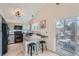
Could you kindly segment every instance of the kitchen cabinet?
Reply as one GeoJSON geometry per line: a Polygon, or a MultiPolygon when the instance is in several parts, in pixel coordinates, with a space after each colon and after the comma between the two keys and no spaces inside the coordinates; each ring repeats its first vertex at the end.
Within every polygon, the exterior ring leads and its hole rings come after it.
{"type": "Polygon", "coordinates": [[[12,44],[15,43],[14,40],[14,34],[9,34],[8,40],[8,44],[12,44]]]}

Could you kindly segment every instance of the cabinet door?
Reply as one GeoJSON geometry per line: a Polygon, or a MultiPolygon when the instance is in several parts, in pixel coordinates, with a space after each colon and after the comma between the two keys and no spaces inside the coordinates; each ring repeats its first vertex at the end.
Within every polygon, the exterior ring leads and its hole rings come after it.
{"type": "Polygon", "coordinates": [[[14,35],[9,35],[8,40],[8,44],[10,44],[14,43],[14,35]]]}

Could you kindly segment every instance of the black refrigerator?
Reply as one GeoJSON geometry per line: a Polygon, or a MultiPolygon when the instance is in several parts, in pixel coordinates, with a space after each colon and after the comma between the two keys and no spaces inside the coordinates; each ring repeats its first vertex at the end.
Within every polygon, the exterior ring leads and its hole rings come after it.
{"type": "Polygon", "coordinates": [[[8,47],[8,31],[7,33],[8,28],[7,30],[8,26],[4,18],[0,15],[0,19],[1,23],[0,21],[0,27],[1,31],[0,32],[0,55],[4,55],[7,51],[8,47]]]}

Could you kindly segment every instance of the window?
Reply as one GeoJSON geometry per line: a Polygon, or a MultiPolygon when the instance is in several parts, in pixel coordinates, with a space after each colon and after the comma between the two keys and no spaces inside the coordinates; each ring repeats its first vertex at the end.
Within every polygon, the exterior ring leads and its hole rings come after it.
{"type": "Polygon", "coordinates": [[[39,29],[39,24],[37,23],[33,23],[35,24],[32,24],[31,30],[34,31],[40,30],[39,29]]]}

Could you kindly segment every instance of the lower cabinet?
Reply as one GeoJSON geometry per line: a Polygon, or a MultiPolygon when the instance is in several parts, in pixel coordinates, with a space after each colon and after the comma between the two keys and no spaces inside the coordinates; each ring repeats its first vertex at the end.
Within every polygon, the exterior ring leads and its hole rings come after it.
{"type": "Polygon", "coordinates": [[[14,35],[9,35],[8,40],[8,44],[12,44],[15,43],[14,39],[14,35]]]}

